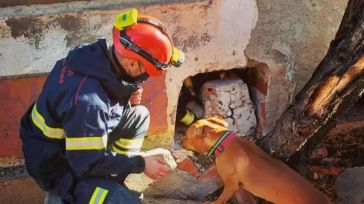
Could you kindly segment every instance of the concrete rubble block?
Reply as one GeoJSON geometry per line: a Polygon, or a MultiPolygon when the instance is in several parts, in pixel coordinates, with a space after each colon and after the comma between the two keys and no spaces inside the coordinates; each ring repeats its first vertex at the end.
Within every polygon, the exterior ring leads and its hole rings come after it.
{"type": "Polygon", "coordinates": [[[340,174],[336,180],[335,187],[335,188],[338,198],[340,204],[363,204],[364,202],[364,167],[357,167],[353,168],[349,168],[345,170],[340,174]]]}
{"type": "Polygon", "coordinates": [[[204,104],[205,112],[205,117],[219,116],[224,118],[228,122],[230,130],[235,131],[241,136],[249,135],[253,134],[256,126],[257,122],[255,114],[254,107],[250,98],[249,91],[247,86],[241,79],[233,77],[224,79],[212,80],[205,83],[202,88],[202,99],[204,104]]]}

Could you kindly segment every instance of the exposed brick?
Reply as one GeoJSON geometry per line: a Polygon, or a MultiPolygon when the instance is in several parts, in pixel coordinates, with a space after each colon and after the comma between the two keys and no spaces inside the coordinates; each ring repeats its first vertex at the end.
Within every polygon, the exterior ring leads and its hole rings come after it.
{"type": "Polygon", "coordinates": [[[267,65],[262,63],[261,63],[256,66],[257,67],[252,68],[250,72],[249,73],[249,84],[257,89],[265,96],[267,96],[267,92],[269,81],[269,79],[271,75],[271,73],[267,65]]]}
{"type": "Polygon", "coordinates": [[[177,164],[177,168],[183,171],[185,171],[196,177],[200,176],[200,174],[198,170],[191,159],[189,158],[186,159],[181,162],[177,164]]]}

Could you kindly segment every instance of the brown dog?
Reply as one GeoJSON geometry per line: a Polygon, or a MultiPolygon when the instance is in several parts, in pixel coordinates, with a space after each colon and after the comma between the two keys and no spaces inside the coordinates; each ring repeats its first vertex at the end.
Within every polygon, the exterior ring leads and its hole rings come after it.
{"type": "MultiPolygon", "coordinates": [[[[223,149],[219,147],[220,151],[215,151],[217,171],[224,183],[224,190],[217,200],[212,203],[224,203],[241,187],[257,196],[265,199],[274,203],[283,204],[321,204],[330,203],[327,198],[318,191],[308,182],[302,177],[280,161],[271,157],[253,143],[245,139],[230,135],[225,140],[223,149]]],[[[197,121],[189,127],[186,133],[186,138],[182,141],[184,148],[194,151],[201,154],[209,152],[219,138],[227,132],[227,123],[223,120],[216,118],[210,118],[197,121]]]]}

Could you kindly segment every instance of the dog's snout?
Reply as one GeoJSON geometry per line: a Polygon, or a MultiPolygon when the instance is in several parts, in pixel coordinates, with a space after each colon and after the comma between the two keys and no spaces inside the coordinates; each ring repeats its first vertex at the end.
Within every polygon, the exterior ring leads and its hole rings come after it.
{"type": "Polygon", "coordinates": [[[181,140],[182,146],[186,149],[188,149],[188,142],[187,138],[182,138],[182,142],[181,140]]]}

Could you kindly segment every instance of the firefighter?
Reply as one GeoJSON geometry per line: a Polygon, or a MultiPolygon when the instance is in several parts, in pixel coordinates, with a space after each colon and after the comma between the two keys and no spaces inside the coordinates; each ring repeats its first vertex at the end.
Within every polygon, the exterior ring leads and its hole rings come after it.
{"type": "Polygon", "coordinates": [[[140,104],[142,90],[138,84],[153,76],[161,75],[170,65],[177,66],[181,65],[183,61],[183,53],[174,47],[171,39],[161,22],[154,18],[146,16],[139,16],[137,9],[131,9],[119,14],[116,18],[113,30],[113,46],[108,46],[105,39],[100,39],[91,44],[83,44],[70,51],[66,57],[56,62],[47,79],[39,96],[21,119],[20,136],[22,140],[25,163],[28,172],[41,188],[59,197],[63,203],[141,203],[137,193],[131,191],[124,186],[124,179],[128,174],[143,172],[152,179],[158,179],[168,175],[171,171],[160,158],[154,156],[144,157],[138,155],[149,126],[150,117],[147,108],[140,104]]]}

